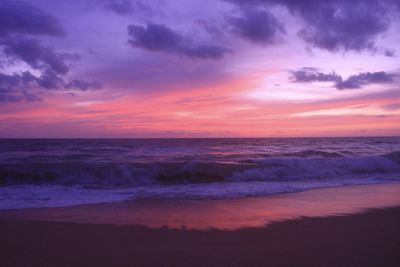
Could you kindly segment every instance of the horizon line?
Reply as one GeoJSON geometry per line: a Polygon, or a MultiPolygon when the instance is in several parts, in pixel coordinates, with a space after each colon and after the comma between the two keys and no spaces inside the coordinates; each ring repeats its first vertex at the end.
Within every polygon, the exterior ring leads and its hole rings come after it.
{"type": "Polygon", "coordinates": [[[163,139],[222,139],[278,139],[283,138],[281,139],[288,138],[286,139],[295,138],[400,138],[400,135],[382,135],[360,136],[352,136],[347,136],[267,136],[261,137],[257,136],[253,137],[0,137],[0,140],[8,140],[13,139],[17,140],[36,139],[91,139],[146,139],[150,140],[163,139]]]}

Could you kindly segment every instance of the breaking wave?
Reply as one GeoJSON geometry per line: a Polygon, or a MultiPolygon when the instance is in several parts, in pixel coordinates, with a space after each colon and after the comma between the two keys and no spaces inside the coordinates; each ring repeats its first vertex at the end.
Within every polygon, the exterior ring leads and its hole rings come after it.
{"type": "Polygon", "coordinates": [[[269,181],[292,181],[308,179],[315,179],[319,180],[361,177],[380,177],[385,176],[400,180],[400,150],[379,156],[367,156],[351,157],[336,153],[308,150],[302,152],[287,154],[283,156],[267,156],[255,158],[240,163],[206,162],[192,160],[183,162],[164,162],[146,163],[73,161],[75,162],[56,162],[6,163],[0,164],[0,185],[5,186],[27,184],[41,184],[73,186],[77,185],[99,187],[131,187],[147,185],[168,184],[192,184],[218,182],[269,181]]]}

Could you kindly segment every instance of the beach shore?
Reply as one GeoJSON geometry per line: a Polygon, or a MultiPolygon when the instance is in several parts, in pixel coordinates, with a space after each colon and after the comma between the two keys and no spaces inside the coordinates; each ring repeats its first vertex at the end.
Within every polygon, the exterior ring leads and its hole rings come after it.
{"type": "Polygon", "coordinates": [[[109,203],[68,207],[10,210],[0,210],[0,266],[273,266],[400,266],[400,183],[329,188],[264,197],[217,200],[143,200],[121,203],[109,203]]]}
{"type": "Polygon", "coordinates": [[[1,266],[353,266],[400,266],[400,207],[367,211],[360,214],[319,218],[305,218],[274,223],[266,227],[250,228],[238,230],[193,230],[160,228],[152,229],[141,226],[123,226],[11,220],[0,220],[0,250],[1,266]]]}
{"type": "Polygon", "coordinates": [[[145,199],[123,202],[83,205],[65,207],[43,208],[0,210],[0,219],[63,222],[86,224],[108,224],[121,226],[128,225],[139,225],[154,228],[166,227],[175,229],[206,230],[210,229],[233,230],[252,227],[263,227],[268,223],[304,217],[326,217],[335,215],[352,214],[369,209],[373,209],[400,206],[400,183],[391,183],[389,184],[361,185],[315,189],[296,193],[280,194],[261,197],[247,197],[227,199],[145,199]]]}

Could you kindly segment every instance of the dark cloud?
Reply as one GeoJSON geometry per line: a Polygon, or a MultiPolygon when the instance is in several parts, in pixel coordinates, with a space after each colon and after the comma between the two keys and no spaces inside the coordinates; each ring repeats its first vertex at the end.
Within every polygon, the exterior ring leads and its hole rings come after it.
{"type": "Polygon", "coordinates": [[[334,72],[326,74],[321,72],[314,68],[302,68],[301,70],[293,71],[290,79],[294,82],[300,83],[319,82],[333,82],[335,87],[340,90],[349,89],[357,89],[370,84],[375,84],[392,83],[394,80],[395,74],[389,74],[383,71],[377,72],[372,72],[358,73],[360,74],[350,76],[346,79],[344,79],[339,75],[334,72]]]}
{"type": "Polygon", "coordinates": [[[320,72],[319,73],[317,69],[313,68],[307,68],[302,68],[301,70],[293,71],[291,76],[290,79],[295,82],[303,83],[312,82],[337,82],[342,80],[341,76],[338,75],[334,72],[326,74],[320,72]]]}
{"type": "Polygon", "coordinates": [[[374,51],[378,51],[374,40],[381,34],[388,30],[392,18],[391,15],[393,5],[399,5],[397,0],[354,0],[350,1],[346,0],[249,0],[225,0],[236,4],[245,10],[251,6],[262,6],[267,7],[273,4],[282,5],[288,8],[291,13],[301,17],[305,23],[304,28],[300,30],[299,36],[309,43],[316,47],[332,51],[361,51],[365,50],[374,51]]]}
{"type": "Polygon", "coordinates": [[[396,51],[388,49],[387,48],[384,52],[384,55],[388,57],[395,57],[396,55],[396,51]]]}
{"type": "Polygon", "coordinates": [[[353,75],[342,81],[337,82],[335,86],[339,89],[357,89],[369,84],[375,84],[392,83],[393,81],[394,76],[393,74],[389,74],[383,71],[379,71],[381,72],[372,72],[360,73],[356,75],[353,75]]]}
{"type": "Polygon", "coordinates": [[[145,26],[129,25],[128,28],[129,35],[132,39],[128,41],[131,46],[141,48],[149,51],[153,51],[169,53],[186,56],[186,57],[194,59],[221,59],[227,53],[231,52],[231,50],[220,46],[195,44],[186,37],[172,30],[166,26],[157,24],[148,24],[145,26]]]}
{"type": "Polygon", "coordinates": [[[246,8],[242,10],[242,15],[239,17],[229,17],[227,20],[229,24],[232,28],[234,33],[238,34],[242,38],[250,41],[256,43],[265,44],[269,44],[274,43],[277,39],[279,35],[285,32],[284,28],[271,13],[264,10],[260,10],[253,8],[246,8]]]}
{"type": "Polygon", "coordinates": [[[66,58],[71,58],[71,56],[67,56],[56,52],[52,49],[48,47],[45,47],[36,39],[18,36],[19,37],[6,38],[0,41],[0,45],[3,45],[5,56],[12,57],[25,62],[34,69],[45,70],[50,69],[54,72],[58,74],[63,74],[68,73],[69,69],[65,61],[66,58]]]}
{"type": "Polygon", "coordinates": [[[65,84],[65,87],[69,89],[78,89],[82,91],[85,91],[93,89],[98,89],[102,87],[102,86],[99,82],[95,81],[88,81],[77,79],[75,79],[65,84]]]}
{"type": "Polygon", "coordinates": [[[1,74],[1,90],[0,97],[2,102],[25,100],[31,101],[40,99],[33,94],[33,89],[39,89],[50,90],[48,89],[86,90],[99,88],[98,82],[89,82],[81,80],[66,81],[66,76],[70,69],[67,63],[73,60],[77,60],[77,55],[57,52],[53,49],[42,45],[37,39],[17,35],[19,36],[10,36],[0,39],[0,49],[8,60],[13,63],[26,62],[33,70],[37,70],[41,73],[36,76],[27,71],[21,74],[15,73],[12,75],[1,74]]]}
{"type": "Polygon", "coordinates": [[[64,31],[57,19],[34,6],[28,3],[19,1],[1,0],[0,3],[0,37],[16,33],[34,35],[43,35],[62,36],[64,35],[64,31]]]}
{"type": "Polygon", "coordinates": [[[37,87],[44,89],[75,89],[85,91],[94,89],[98,89],[102,87],[100,83],[96,81],[89,81],[78,79],[74,79],[70,81],[66,81],[63,77],[52,71],[47,69],[41,76],[37,78],[35,77],[32,81],[36,82],[37,87]]]}
{"type": "Polygon", "coordinates": [[[47,89],[58,89],[64,86],[64,82],[65,84],[63,77],[59,75],[53,71],[49,69],[45,71],[44,71],[39,78],[36,79],[37,83],[40,88],[47,89]]]}
{"type": "Polygon", "coordinates": [[[66,76],[70,69],[68,62],[77,60],[79,56],[75,54],[63,53],[59,53],[52,48],[44,45],[36,38],[29,37],[32,36],[48,35],[53,36],[63,36],[64,32],[58,21],[52,16],[45,13],[41,10],[25,2],[13,1],[2,1],[0,4],[0,62],[3,69],[11,65],[16,65],[22,62],[27,64],[30,68],[36,71],[35,75],[28,71],[10,74],[0,73],[0,101],[5,102],[25,100],[30,101],[40,100],[35,94],[38,90],[61,89],[71,89],[86,90],[99,87],[98,83],[79,80],[67,81],[66,76]]]}
{"type": "Polygon", "coordinates": [[[40,99],[30,92],[32,85],[37,79],[29,72],[24,72],[20,74],[15,74],[15,73],[11,75],[0,73],[0,102],[11,102],[16,101],[25,100],[32,101],[40,99]]]}
{"type": "Polygon", "coordinates": [[[0,72],[0,102],[28,101],[36,101],[41,99],[37,95],[37,89],[47,90],[60,89],[71,89],[84,91],[101,88],[101,84],[94,81],[88,82],[88,81],[76,79],[71,81],[65,81],[63,77],[49,70],[47,70],[38,77],[27,71],[21,73],[5,74],[0,72]]]}
{"type": "Polygon", "coordinates": [[[376,51],[376,46],[374,41],[377,36],[386,31],[389,27],[389,21],[387,17],[387,9],[382,5],[380,1],[368,0],[359,0],[351,1],[337,0],[335,1],[315,1],[311,8],[302,6],[297,9],[307,23],[306,27],[299,32],[299,35],[306,41],[314,46],[332,51],[345,50],[343,51],[353,50],[358,51],[367,50],[376,51]]]}

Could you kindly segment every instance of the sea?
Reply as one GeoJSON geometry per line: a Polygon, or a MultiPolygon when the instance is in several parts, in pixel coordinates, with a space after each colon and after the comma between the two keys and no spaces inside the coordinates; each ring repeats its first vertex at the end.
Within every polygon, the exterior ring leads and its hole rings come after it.
{"type": "Polygon", "coordinates": [[[400,182],[400,137],[347,137],[345,138],[253,138],[169,139],[0,139],[0,209],[15,209],[49,207],[60,207],[86,204],[123,202],[141,199],[219,199],[252,197],[291,193],[320,188],[400,182]]]}

